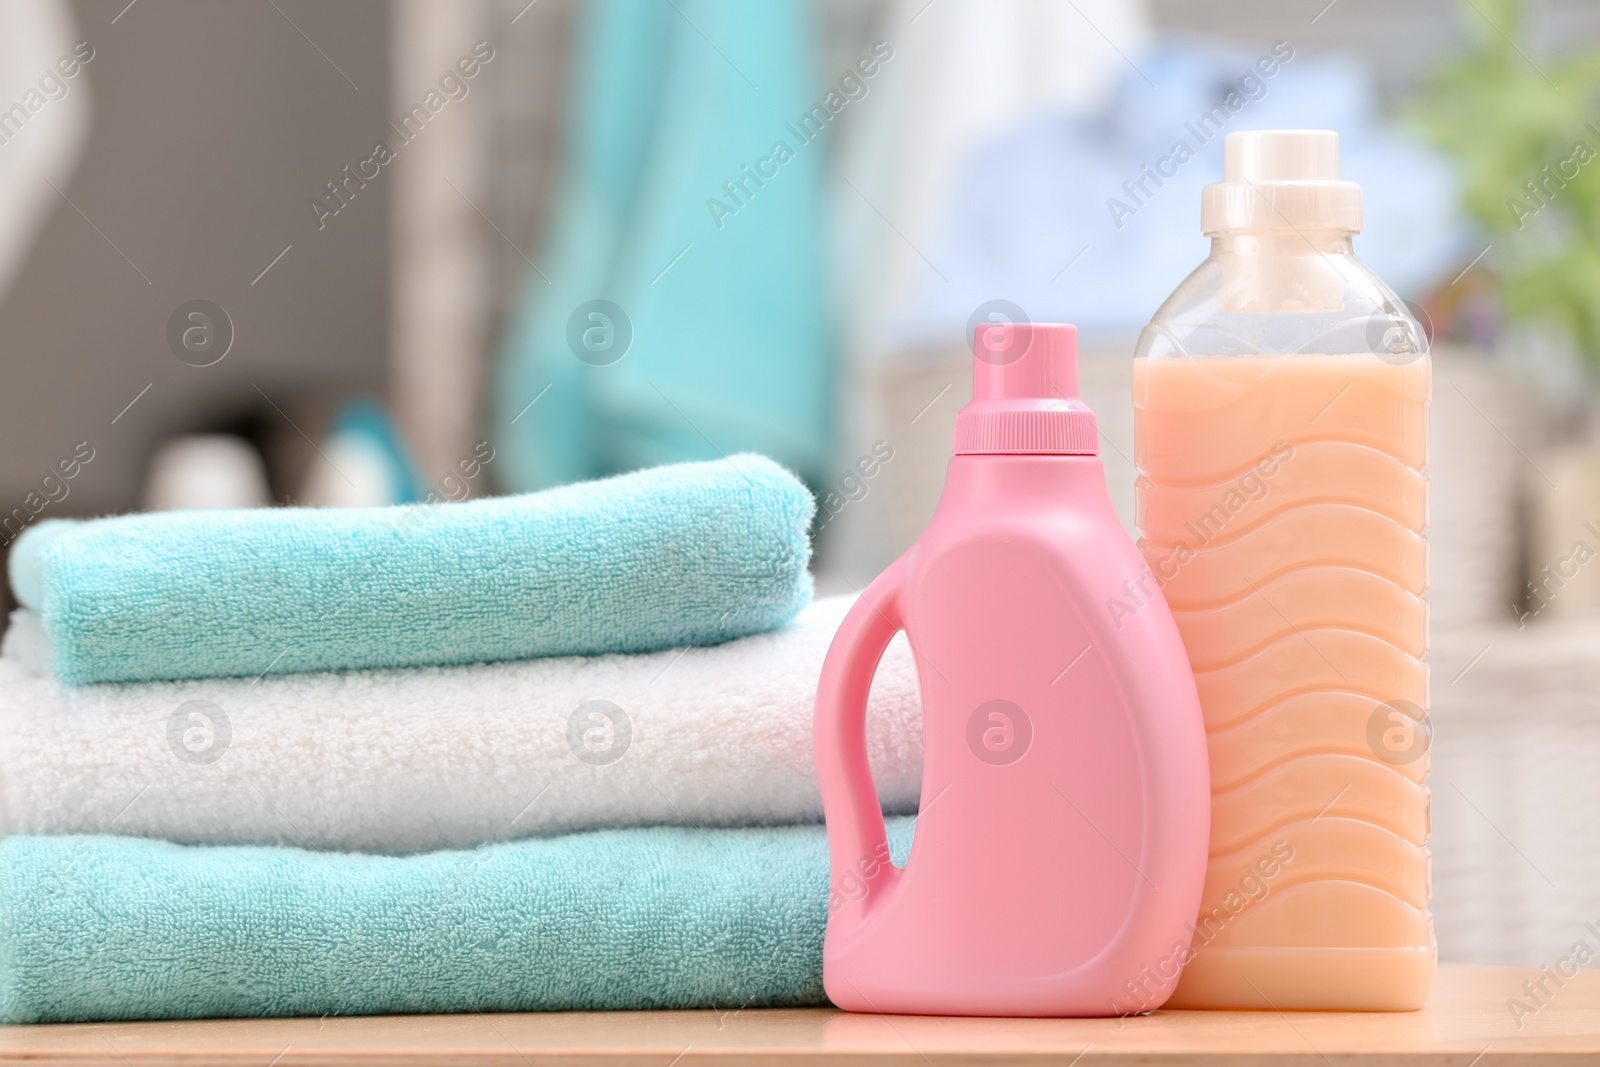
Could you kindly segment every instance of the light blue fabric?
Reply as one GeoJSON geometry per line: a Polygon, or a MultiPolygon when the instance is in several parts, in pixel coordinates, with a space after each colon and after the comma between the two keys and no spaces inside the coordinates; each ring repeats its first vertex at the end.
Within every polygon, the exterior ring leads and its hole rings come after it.
{"type": "Polygon", "coordinates": [[[998,135],[966,162],[939,239],[928,254],[945,276],[925,271],[911,306],[890,312],[886,328],[899,345],[958,344],[974,309],[998,297],[1014,302],[1034,321],[1074,322],[1082,336],[1129,344],[1167,296],[1209,253],[1209,240],[1200,231],[1201,189],[1222,179],[1224,135],[1238,130],[1316,128],[1339,132],[1341,176],[1362,184],[1365,225],[1355,240],[1355,254],[1404,296],[1419,294],[1453,274],[1465,244],[1450,165],[1438,152],[1382,121],[1368,69],[1351,57],[1316,53],[1297,42],[1291,59],[1266,65],[1275,74],[1262,78],[1258,64],[1271,49],[1245,50],[1194,40],[1168,40],[1138,57],[1102,110],[1082,120],[1048,115],[998,135]],[[1199,124],[1215,107],[1227,118],[1220,126],[1199,124]],[[1156,185],[1143,168],[1172,170],[1156,185]],[[1222,107],[1230,92],[1241,105],[1236,114],[1222,107]],[[1195,156],[1177,164],[1180,143],[1195,156]]]}
{"type": "Polygon", "coordinates": [[[448,504],[384,508],[270,509],[144,514],[80,522],[42,522],[19,537],[11,554],[11,577],[19,601],[37,614],[50,644],[56,677],[71,684],[468,663],[547,656],[646,651],[714,643],[775,628],[789,620],[812,596],[807,533],[815,505],[804,486],[770,459],[741,454],[719,461],[663,467],[540,493],[448,504]]]}
{"type": "MultiPolygon", "coordinates": [[[[401,858],[262,848],[193,848],[131,837],[16,837],[0,844],[0,1023],[298,1015],[602,1009],[725,1008],[823,1004],[821,954],[828,904],[828,856],[823,826],[708,831],[677,828],[619,830],[401,858]]],[[[901,863],[909,850],[912,819],[889,820],[891,854],[901,863]]]]}
{"type": "Polygon", "coordinates": [[[710,457],[745,448],[771,455],[816,484],[824,474],[833,434],[835,377],[824,282],[822,179],[825,145],[817,138],[804,143],[789,127],[826,98],[814,84],[814,49],[807,7],[797,0],[677,0],[601,0],[582,6],[568,126],[567,174],[551,215],[553,232],[539,271],[527,277],[521,312],[509,332],[493,399],[494,439],[505,454],[498,471],[511,489],[532,489],[660,463],[710,457]],[[600,298],[621,307],[622,317],[580,318],[578,332],[569,337],[569,323],[580,306],[600,298]],[[597,325],[604,351],[575,350],[572,338],[597,325]],[[749,178],[783,141],[791,159],[766,165],[767,178],[749,178]],[[729,196],[729,183],[743,183],[743,192],[729,196]]]}

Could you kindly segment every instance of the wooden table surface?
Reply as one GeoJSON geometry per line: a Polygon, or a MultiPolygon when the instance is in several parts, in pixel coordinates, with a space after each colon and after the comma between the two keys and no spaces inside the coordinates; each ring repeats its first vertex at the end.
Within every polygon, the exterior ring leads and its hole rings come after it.
{"type": "Polygon", "coordinates": [[[735,1064],[906,1067],[1016,1063],[1079,1067],[1101,1064],[1179,1065],[1262,1064],[1315,1067],[1392,1064],[1488,1067],[1509,1064],[1600,1064],[1600,973],[1568,979],[1533,1015],[1515,1020],[1507,1002],[1540,975],[1530,970],[1444,966],[1429,1006],[1421,1012],[1396,1014],[1167,1012],[1122,1020],[1009,1020],[853,1015],[830,1010],[753,1010],[330,1018],[0,1027],[0,1062],[126,1065],[171,1064],[246,1064],[263,1067],[315,1064],[472,1064],[605,1067],[730,1067],[735,1064]]]}

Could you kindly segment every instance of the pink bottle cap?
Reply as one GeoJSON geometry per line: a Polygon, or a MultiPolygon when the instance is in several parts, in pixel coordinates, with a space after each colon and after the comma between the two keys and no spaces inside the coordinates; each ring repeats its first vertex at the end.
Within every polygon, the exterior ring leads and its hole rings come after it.
{"type": "Polygon", "coordinates": [[[975,329],[973,399],[956,415],[955,450],[957,454],[1007,453],[1098,454],[1095,413],[1078,397],[1077,332],[1072,324],[982,324],[975,329]]]}

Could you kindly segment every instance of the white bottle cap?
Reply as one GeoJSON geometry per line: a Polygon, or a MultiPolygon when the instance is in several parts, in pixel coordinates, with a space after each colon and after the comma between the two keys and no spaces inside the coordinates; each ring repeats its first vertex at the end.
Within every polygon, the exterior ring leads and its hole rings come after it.
{"type": "Polygon", "coordinates": [[[1362,221],[1360,185],[1339,179],[1339,140],[1337,132],[1324,130],[1265,130],[1232,132],[1225,137],[1225,181],[1204,187],[1202,199],[1202,232],[1208,235],[1231,231],[1330,229],[1359,232],[1362,221]]]}

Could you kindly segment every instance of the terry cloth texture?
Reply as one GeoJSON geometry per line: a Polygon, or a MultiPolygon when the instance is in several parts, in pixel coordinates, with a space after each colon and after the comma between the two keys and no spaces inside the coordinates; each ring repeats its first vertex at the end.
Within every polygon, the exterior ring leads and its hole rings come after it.
{"type": "MultiPolygon", "coordinates": [[[[812,756],[813,699],[825,653],[853,597],[816,600],[784,629],[715,646],[642,655],[552,659],[464,667],[76,687],[37,677],[0,680],[0,832],[19,834],[111,833],[161,838],[187,844],[282,844],[321,849],[407,854],[573,830],[643,824],[749,825],[822,820],[812,756]]],[[[915,666],[903,634],[890,645],[880,666],[869,706],[868,750],[885,807],[895,813],[916,811],[922,760],[922,726],[915,666]]]]}
{"type": "Polygon", "coordinates": [[[668,466],[537,493],[454,504],[374,508],[283,508],[143,514],[81,522],[43,522],[22,533],[11,554],[11,583],[19,601],[36,615],[45,640],[40,651],[59,680],[75,683],[266,675],[326,670],[460,664],[554,656],[644,652],[685,645],[707,645],[774,628],[791,618],[811,597],[808,527],[815,507],[808,491],[788,472],[763,456],[739,455],[726,460],[668,466]]]}
{"type": "MultiPolygon", "coordinates": [[[[0,1023],[263,1016],[560,1010],[727,1008],[823,1004],[822,947],[830,896],[826,833],[820,825],[770,829],[710,830],[686,827],[617,830],[402,858],[320,853],[284,848],[197,848],[119,837],[16,837],[0,846],[0,1023]]],[[[901,863],[909,849],[911,819],[890,820],[892,853],[901,863]]]]}

